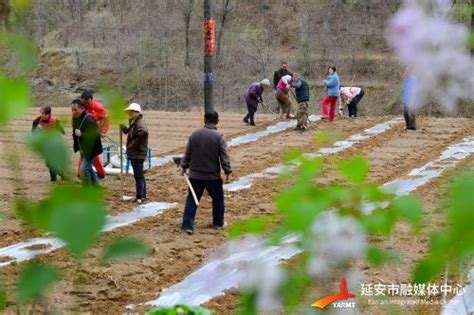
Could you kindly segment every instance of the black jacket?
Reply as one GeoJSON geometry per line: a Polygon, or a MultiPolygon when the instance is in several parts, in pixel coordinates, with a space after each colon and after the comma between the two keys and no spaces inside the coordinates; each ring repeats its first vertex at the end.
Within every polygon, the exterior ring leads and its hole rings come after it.
{"type": "Polygon", "coordinates": [[[148,130],[142,115],[139,115],[135,121],[130,121],[129,127],[121,127],[122,131],[127,134],[127,159],[146,159],[148,147],[148,130]]]}
{"type": "Polygon", "coordinates": [[[220,179],[221,166],[225,173],[228,174],[232,172],[230,158],[228,154],[227,145],[222,134],[218,132],[216,126],[213,124],[206,124],[204,128],[201,128],[193,132],[189,138],[186,149],[186,152],[181,162],[181,167],[185,169],[189,168],[190,170],[189,177],[194,179],[209,180],[215,180],[220,179]]]}
{"type": "Polygon", "coordinates": [[[291,85],[295,88],[295,92],[297,100],[298,103],[307,102],[309,102],[310,90],[309,85],[306,80],[301,79],[291,85]]]}
{"type": "Polygon", "coordinates": [[[86,158],[88,160],[92,159],[103,152],[100,132],[96,123],[92,116],[84,111],[81,116],[72,120],[73,132],[74,152],[80,151],[82,157],[86,158]],[[81,137],[76,137],[74,130],[79,129],[82,133],[81,137]]]}
{"type": "Polygon", "coordinates": [[[274,89],[276,89],[278,83],[283,76],[288,75],[292,75],[292,73],[287,70],[284,70],[280,69],[276,71],[275,70],[273,81],[274,89]]]}

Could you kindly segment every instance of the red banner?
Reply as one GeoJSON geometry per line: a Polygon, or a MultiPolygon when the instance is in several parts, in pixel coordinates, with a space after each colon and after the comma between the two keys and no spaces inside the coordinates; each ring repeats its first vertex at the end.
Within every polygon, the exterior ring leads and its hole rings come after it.
{"type": "Polygon", "coordinates": [[[214,55],[215,47],[215,31],[214,22],[212,18],[209,18],[204,20],[204,50],[205,54],[209,56],[213,56],[214,55]]]}

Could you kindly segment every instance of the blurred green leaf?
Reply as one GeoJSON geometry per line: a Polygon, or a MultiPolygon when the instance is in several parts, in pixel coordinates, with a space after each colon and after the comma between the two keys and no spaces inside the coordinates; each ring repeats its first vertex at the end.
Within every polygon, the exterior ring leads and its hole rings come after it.
{"type": "Polygon", "coordinates": [[[370,263],[376,266],[379,266],[383,264],[387,259],[389,255],[382,249],[378,247],[374,246],[369,246],[366,253],[367,259],[370,263]]]}
{"type": "Polygon", "coordinates": [[[62,135],[58,131],[54,130],[44,130],[46,131],[37,132],[28,136],[27,139],[28,144],[46,160],[47,165],[59,174],[62,174],[63,176],[68,173],[69,157],[69,149],[66,144],[62,135]]]}
{"type": "Polygon", "coordinates": [[[329,143],[330,141],[329,136],[327,132],[320,131],[316,131],[313,136],[314,142],[318,145],[324,145],[329,143]]]}
{"type": "Polygon", "coordinates": [[[394,200],[390,205],[387,211],[392,211],[396,212],[398,216],[405,219],[414,227],[415,231],[419,230],[421,228],[423,216],[422,204],[416,197],[410,196],[403,196],[394,200]]]}
{"type": "Polygon", "coordinates": [[[307,290],[311,288],[312,284],[313,284],[311,278],[307,276],[303,269],[288,273],[285,281],[282,286],[280,291],[283,303],[288,309],[288,313],[293,313],[294,308],[300,305],[302,297],[306,296],[307,290]]]}
{"type": "Polygon", "coordinates": [[[30,89],[27,83],[22,80],[10,79],[0,76],[0,123],[3,124],[7,123],[10,120],[22,114],[27,110],[31,103],[30,93],[30,89]]]}
{"type": "Polygon", "coordinates": [[[7,298],[6,289],[4,285],[3,280],[0,280],[0,311],[5,309],[6,308],[7,298]]]}
{"type": "Polygon", "coordinates": [[[18,59],[26,72],[31,72],[36,66],[37,62],[38,50],[33,41],[30,40],[24,37],[20,34],[14,33],[4,33],[0,35],[0,45],[5,46],[14,52],[13,53],[18,59]]]}
{"type": "Polygon", "coordinates": [[[61,238],[67,245],[76,258],[81,258],[86,250],[91,246],[98,236],[105,223],[105,206],[103,202],[103,192],[100,188],[88,186],[66,186],[62,187],[57,187],[53,192],[52,198],[54,210],[51,216],[51,231],[55,233],[57,237],[61,238]]]}
{"type": "Polygon", "coordinates": [[[30,9],[31,5],[31,1],[29,0],[9,0],[9,4],[11,8],[15,13],[19,14],[23,14],[27,12],[30,9]]]}
{"type": "Polygon", "coordinates": [[[269,223],[268,220],[261,217],[252,217],[248,219],[237,223],[232,225],[229,230],[229,236],[234,239],[239,237],[245,234],[260,234],[265,231],[269,223]]]}
{"type": "Polygon", "coordinates": [[[301,153],[299,150],[295,149],[290,149],[286,152],[285,157],[285,161],[288,163],[292,162],[301,158],[301,153]]]}
{"type": "Polygon", "coordinates": [[[384,201],[388,200],[391,196],[391,195],[387,193],[382,189],[378,186],[374,185],[368,185],[364,188],[361,188],[363,194],[369,202],[377,202],[384,201]]]}
{"type": "Polygon", "coordinates": [[[19,298],[20,302],[25,302],[37,299],[44,295],[46,290],[54,284],[60,277],[60,275],[56,268],[48,265],[42,264],[29,264],[22,270],[19,276],[16,290],[19,298]]]}
{"type": "Polygon", "coordinates": [[[448,212],[448,221],[453,228],[452,231],[458,235],[462,235],[473,230],[474,216],[473,212],[474,206],[474,174],[471,173],[456,180],[449,191],[448,196],[449,201],[447,206],[448,212]]]}
{"type": "Polygon", "coordinates": [[[414,271],[413,280],[416,283],[425,283],[430,281],[442,272],[444,268],[445,264],[444,257],[441,255],[430,255],[417,265],[414,271]]]}
{"type": "Polygon", "coordinates": [[[241,304],[237,314],[244,315],[256,315],[258,314],[256,306],[257,304],[257,294],[258,294],[256,290],[247,290],[243,292],[241,292],[241,304]]]}
{"type": "Polygon", "coordinates": [[[433,232],[430,237],[430,246],[429,251],[416,267],[413,276],[415,281],[420,282],[426,282],[431,280],[438,276],[444,269],[446,265],[456,265],[473,258],[474,252],[474,229],[472,228],[473,218],[473,205],[474,177],[471,172],[454,180],[448,189],[447,200],[444,206],[446,210],[447,221],[444,230],[433,232]]]}
{"type": "Polygon", "coordinates": [[[214,314],[209,310],[198,306],[189,306],[180,304],[173,307],[164,307],[156,309],[154,309],[146,313],[146,315],[176,315],[180,314],[193,315],[210,315],[214,314]]]}
{"type": "Polygon", "coordinates": [[[325,195],[320,193],[318,190],[300,185],[301,186],[296,186],[280,194],[277,199],[277,203],[278,211],[283,215],[285,220],[284,224],[287,229],[291,231],[305,231],[310,227],[315,217],[321,212],[328,209],[331,205],[330,200],[327,199],[325,195]]]}
{"type": "Polygon", "coordinates": [[[380,233],[386,236],[389,236],[396,221],[396,217],[392,215],[385,209],[379,209],[371,214],[360,217],[360,222],[364,228],[368,233],[373,234],[380,233]]]}
{"type": "Polygon", "coordinates": [[[350,181],[355,184],[359,184],[363,182],[366,178],[368,174],[369,168],[366,158],[360,157],[355,157],[347,161],[344,161],[339,164],[339,169],[344,176],[350,181]]]}
{"type": "Polygon", "coordinates": [[[100,88],[100,92],[102,99],[105,105],[109,108],[111,115],[111,120],[112,124],[121,124],[127,121],[128,117],[125,111],[124,111],[127,106],[127,102],[125,98],[118,90],[105,86],[100,88]]]}
{"type": "Polygon", "coordinates": [[[468,44],[471,49],[474,48],[474,32],[471,32],[468,39],[468,44]]]}
{"type": "Polygon", "coordinates": [[[148,245],[144,244],[141,240],[125,238],[120,238],[122,239],[117,239],[107,246],[103,253],[102,257],[102,261],[107,262],[111,260],[127,258],[133,258],[144,257],[148,256],[152,253],[152,249],[148,245]]]}
{"type": "Polygon", "coordinates": [[[297,176],[297,184],[301,185],[311,184],[322,168],[323,162],[321,158],[309,159],[302,157],[300,159],[300,163],[297,176]]]}

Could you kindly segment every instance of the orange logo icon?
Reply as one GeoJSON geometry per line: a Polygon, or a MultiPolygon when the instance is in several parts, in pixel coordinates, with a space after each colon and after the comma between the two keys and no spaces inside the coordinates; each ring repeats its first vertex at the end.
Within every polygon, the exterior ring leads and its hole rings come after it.
{"type": "Polygon", "coordinates": [[[317,307],[323,309],[328,305],[336,301],[349,299],[350,298],[354,298],[355,294],[348,292],[346,279],[342,279],[341,281],[339,294],[331,295],[323,298],[315,302],[310,306],[315,307],[317,307]]]}

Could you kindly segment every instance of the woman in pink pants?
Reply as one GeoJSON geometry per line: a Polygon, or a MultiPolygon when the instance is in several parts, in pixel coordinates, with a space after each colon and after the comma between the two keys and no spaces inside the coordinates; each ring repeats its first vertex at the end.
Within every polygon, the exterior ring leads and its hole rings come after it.
{"type": "Polygon", "coordinates": [[[334,66],[330,66],[328,69],[328,76],[323,82],[326,88],[326,95],[322,101],[322,118],[329,118],[330,123],[334,120],[336,108],[336,102],[340,92],[340,81],[338,75],[334,66]],[[328,104],[331,106],[328,112],[328,104]]]}

